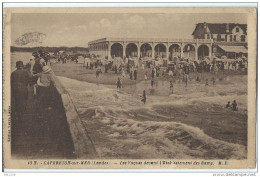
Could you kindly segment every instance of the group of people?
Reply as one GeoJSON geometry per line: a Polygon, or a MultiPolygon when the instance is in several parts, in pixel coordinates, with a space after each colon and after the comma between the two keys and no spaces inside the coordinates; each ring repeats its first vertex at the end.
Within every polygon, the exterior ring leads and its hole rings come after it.
{"type": "Polygon", "coordinates": [[[230,108],[234,111],[238,111],[237,103],[236,100],[233,100],[233,102],[231,105],[229,100],[228,103],[227,103],[225,108],[230,109],[230,108]]]}
{"type": "Polygon", "coordinates": [[[16,61],[16,70],[11,73],[11,99],[12,113],[15,117],[19,118],[23,115],[26,110],[26,106],[29,94],[29,90],[33,90],[32,93],[38,101],[41,106],[40,111],[46,108],[51,109],[51,107],[48,103],[50,102],[50,94],[51,86],[54,85],[54,78],[55,76],[52,70],[47,56],[41,51],[34,52],[32,57],[28,63],[24,65],[23,61],[16,61]],[[31,87],[32,89],[28,89],[31,87]]]}
{"type": "Polygon", "coordinates": [[[179,59],[172,62],[168,67],[168,71],[171,70],[173,71],[171,72],[188,72],[196,72],[200,73],[205,72],[209,72],[228,71],[236,71],[240,70],[243,71],[247,71],[248,64],[246,59],[240,59],[228,61],[228,60],[216,60],[211,61],[207,59],[206,59],[199,61],[193,61],[186,59],[179,58],[179,59]]]}
{"type": "MultiPolygon", "coordinates": [[[[195,79],[196,81],[201,82],[200,73],[207,72],[216,72],[226,70],[241,70],[247,68],[247,60],[243,59],[244,60],[240,59],[236,61],[230,60],[232,61],[221,61],[215,60],[211,61],[206,59],[199,61],[191,61],[187,59],[179,58],[179,59],[167,65],[167,67],[161,67],[154,62],[148,62],[144,60],[139,59],[139,63],[138,66],[141,66],[142,69],[145,70],[144,78],[145,84],[148,80],[148,76],[151,81],[151,88],[153,89],[154,84],[156,83],[156,79],[160,76],[166,76],[166,75],[170,76],[169,79],[170,93],[173,93],[174,78],[184,82],[186,87],[188,86],[189,76],[190,73],[198,73],[195,79]],[[146,72],[148,67],[151,73],[146,72]],[[149,68],[147,64],[147,63],[149,63],[149,68]]],[[[110,70],[114,71],[116,75],[121,75],[122,78],[125,78],[128,73],[130,80],[137,80],[138,72],[138,68],[129,61],[131,60],[126,60],[122,59],[122,64],[118,65],[109,60],[105,64],[105,74],[110,70]]],[[[98,77],[100,73],[102,73],[101,67],[103,62],[96,62],[94,66],[96,67],[96,76],[98,77]]],[[[216,84],[216,80],[214,76],[210,79],[205,79],[205,86],[209,86],[211,81],[213,86],[216,84]]],[[[119,90],[122,86],[122,82],[119,76],[116,84],[119,90]]]]}

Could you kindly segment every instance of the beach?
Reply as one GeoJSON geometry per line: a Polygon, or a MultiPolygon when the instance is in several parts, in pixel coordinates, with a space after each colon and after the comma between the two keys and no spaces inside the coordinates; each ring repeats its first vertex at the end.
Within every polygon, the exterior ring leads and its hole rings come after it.
{"type": "Polygon", "coordinates": [[[96,148],[100,158],[134,158],[138,159],[147,158],[176,158],[180,159],[191,158],[218,159],[242,159],[246,158],[247,152],[247,75],[239,73],[219,73],[215,75],[216,79],[216,86],[209,81],[209,86],[205,86],[205,79],[213,77],[211,74],[205,73],[202,77],[201,82],[196,82],[194,73],[190,75],[190,79],[187,88],[182,81],[176,80],[174,83],[174,90],[172,95],[169,90],[169,81],[165,78],[157,78],[153,89],[150,85],[150,79],[146,83],[141,75],[136,82],[127,78],[123,78],[112,71],[108,73],[102,73],[97,80],[95,74],[95,70],[85,69],[82,64],[71,63],[63,64],[58,63],[52,66],[55,73],[70,95],[81,119],[89,134],[96,148]],[[226,102],[237,100],[239,111],[234,111],[225,108],[226,102]],[[116,81],[118,77],[122,78],[123,87],[119,92],[116,88],[116,81]],[[140,101],[143,90],[146,90],[147,96],[147,100],[146,104],[140,101]]]}

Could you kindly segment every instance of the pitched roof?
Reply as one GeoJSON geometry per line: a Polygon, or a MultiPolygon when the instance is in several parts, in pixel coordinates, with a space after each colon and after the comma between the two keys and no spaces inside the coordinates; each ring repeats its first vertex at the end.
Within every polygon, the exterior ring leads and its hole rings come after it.
{"type": "Polygon", "coordinates": [[[247,34],[247,24],[240,24],[232,23],[228,23],[229,28],[229,32],[226,31],[226,29],[227,23],[200,23],[196,24],[196,27],[193,32],[192,34],[193,36],[199,27],[204,27],[204,24],[206,24],[209,29],[211,34],[231,34],[232,30],[237,26],[241,28],[243,30],[244,34],[247,34]]]}

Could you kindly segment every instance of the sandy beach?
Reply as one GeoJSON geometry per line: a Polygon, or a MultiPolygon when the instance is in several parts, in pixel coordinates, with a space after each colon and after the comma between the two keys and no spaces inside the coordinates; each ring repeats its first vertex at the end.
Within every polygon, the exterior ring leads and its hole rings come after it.
{"type": "MultiPolygon", "coordinates": [[[[105,74],[103,72],[97,80],[94,71],[85,68],[80,64],[72,63],[62,64],[58,63],[52,66],[55,73],[64,86],[68,91],[87,130],[94,143],[100,158],[179,158],[183,159],[187,158],[224,159],[242,159],[246,158],[247,148],[247,75],[237,72],[212,74],[210,73],[205,73],[201,75],[201,82],[195,82],[196,74],[190,74],[190,78],[187,89],[181,80],[176,79],[174,85],[174,93],[170,95],[169,86],[169,82],[167,77],[160,77],[156,79],[156,83],[153,89],[150,85],[150,79],[146,83],[143,76],[138,77],[138,81],[133,81],[128,78],[122,78],[123,88],[118,92],[115,85],[116,79],[120,76],[111,71],[105,74]],[[225,108],[226,102],[236,100],[238,104],[239,111],[234,111],[225,108]],[[209,86],[205,86],[205,80],[211,78],[213,75],[216,79],[216,86],[209,82],[209,86]],[[144,89],[147,93],[147,103],[144,105],[141,101],[141,94],[144,89]],[[130,151],[125,149],[133,149],[130,151]]],[[[145,73],[140,67],[137,73],[145,73]]]]}

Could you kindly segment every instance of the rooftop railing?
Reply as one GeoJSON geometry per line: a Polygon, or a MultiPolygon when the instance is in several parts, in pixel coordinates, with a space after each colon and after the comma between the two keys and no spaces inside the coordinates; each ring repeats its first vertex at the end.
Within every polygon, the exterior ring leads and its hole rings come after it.
{"type": "Polygon", "coordinates": [[[214,41],[211,39],[187,39],[169,38],[101,38],[103,39],[93,40],[95,41],[91,41],[87,44],[92,44],[104,42],[143,42],[141,43],[148,42],[179,42],[177,43],[182,42],[187,43],[185,42],[196,43],[210,43],[214,41]]]}

